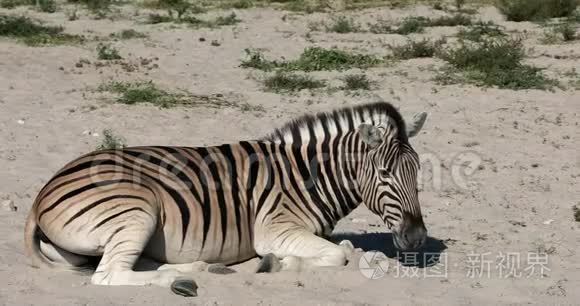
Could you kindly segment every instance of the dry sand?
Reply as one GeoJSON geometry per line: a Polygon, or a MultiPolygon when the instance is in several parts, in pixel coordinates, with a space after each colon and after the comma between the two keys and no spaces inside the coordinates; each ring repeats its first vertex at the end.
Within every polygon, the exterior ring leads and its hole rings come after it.
{"type": "MultiPolygon", "coordinates": [[[[68,22],[64,13],[42,14],[20,8],[16,10],[65,27],[67,32],[103,37],[125,28],[147,33],[150,38],[113,42],[127,61],[139,63],[139,57],[157,59],[158,68],[126,71],[119,65],[96,68],[93,64],[75,67],[81,58],[96,62],[95,41],[80,46],[28,47],[4,38],[0,42],[0,197],[14,201],[18,211],[0,210],[0,305],[107,305],[112,304],[193,305],[485,305],[500,304],[579,305],[580,299],[579,223],[573,220],[572,208],[580,199],[579,119],[580,94],[579,90],[523,91],[484,89],[466,85],[441,86],[429,81],[434,73],[428,68],[441,66],[442,62],[434,59],[407,60],[387,67],[369,69],[366,74],[378,83],[378,89],[355,96],[323,91],[285,95],[264,92],[256,79],[264,74],[238,67],[245,48],[263,48],[270,58],[294,58],[307,46],[337,47],[384,55],[385,45],[405,42],[404,36],[394,35],[308,33],[308,22],[328,19],[326,14],[298,15],[270,9],[241,10],[236,13],[244,21],[236,26],[194,30],[180,26],[141,24],[132,7],[124,7],[118,21],[94,20],[82,13],[80,20],[68,22]],[[198,298],[186,299],[172,294],[168,289],[155,287],[99,287],[88,284],[89,276],[30,268],[24,255],[22,237],[25,217],[38,190],[64,163],[95,148],[102,138],[87,134],[111,128],[131,145],[211,145],[258,137],[296,115],[373,101],[377,95],[397,105],[405,115],[424,110],[431,114],[423,132],[412,142],[423,159],[421,203],[430,236],[430,251],[443,251],[437,266],[416,269],[417,276],[402,275],[413,271],[399,266],[397,260],[390,257],[388,274],[377,280],[366,279],[357,268],[362,252],[353,256],[346,267],[296,273],[286,272],[267,275],[253,274],[257,259],[235,266],[238,274],[216,275],[205,272],[193,275],[200,287],[198,298]],[[214,108],[205,107],[161,109],[148,105],[129,106],[111,103],[89,90],[112,78],[123,80],[151,80],[167,88],[183,88],[195,94],[222,94],[230,101],[264,107],[262,111],[243,111],[236,107],[214,108]],[[528,253],[549,252],[544,278],[538,270],[528,278],[528,253]],[[521,257],[515,273],[498,262],[507,252],[521,257]],[[486,269],[481,275],[470,275],[469,258],[486,269]],[[443,269],[447,277],[435,277],[436,269],[443,269]],[[216,39],[221,46],[210,45],[216,39]]],[[[529,61],[555,75],[580,67],[580,44],[541,45],[537,42],[543,30],[536,24],[504,22],[493,8],[480,9],[481,18],[495,20],[510,30],[527,31],[526,44],[532,56],[529,61]],[[556,60],[555,56],[574,56],[556,60]]],[[[393,257],[391,237],[377,218],[362,206],[338,224],[335,240],[347,236],[365,250],[378,249],[393,257]]],[[[404,16],[442,14],[425,7],[398,10],[376,9],[348,13],[363,23],[379,18],[396,19],[404,16]]],[[[455,34],[455,28],[434,28],[413,37],[436,37],[455,34]]],[[[325,72],[312,74],[336,84],[344,72],[325,72]]]]}

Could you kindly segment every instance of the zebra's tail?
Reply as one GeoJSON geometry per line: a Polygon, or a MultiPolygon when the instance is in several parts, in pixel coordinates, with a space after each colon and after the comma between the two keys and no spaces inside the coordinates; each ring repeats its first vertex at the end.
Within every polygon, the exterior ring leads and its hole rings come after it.
{"type": "MultiPolygon", "coordinates": [[[[52,260],[44,254],[41,248],[41,243],[45,237],[37,223],[34,207],[30,212],[27,219],[24,233],[25,253],[31,261],[31,266],[37,268],[48,268],[73,271],[83,273],[91,269],[86,264],[86,260],[80,260],[82,261],[79,265],[57,262],[52,260]]],[[[54,246],[51,242],[47,241],[51,248],[57,249],[58,247],[54,246]]],[[[80,258],[83,258],[75,254],[69,253],[73,256],[80,258]]],[[[63,252],[70,253],[59,248],[59,252],[63,252]]]]}

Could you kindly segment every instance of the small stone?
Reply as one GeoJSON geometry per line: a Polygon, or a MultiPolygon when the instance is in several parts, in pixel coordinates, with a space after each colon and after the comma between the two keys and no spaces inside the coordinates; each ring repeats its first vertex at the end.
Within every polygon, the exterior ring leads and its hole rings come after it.
{"type": "Polygon", "coordinates": [[[543,222],[544,225],[549,225],[555,221],[554,219],[549,219],[543,222]]]}
{"type": "Polygon", "coordinates": [[[171,285],[171,290],[175,293],[182,296],[187,297],[193,297],[197,296],[197,291],[198,287],[194,280],[187,279],[179,279],[174,281],[171,285]]]}
{"type": "Polygon", "coordinates": [[[21,119],[16,122],[21,125],[22,125],[26,122],[25,121],[21,119]]]}
{"type": "Polygon", "coordinates": [[[220,42],[216,40],[212,40],[211,44],[212,46],[216,46],[216,47],[221,45],[221,44],[220,42]]]}
{"type": "Polygon", "coordinates": [[[228,267],[223,264],[219,263],[215,264],[213,264],[209,265],[207,270],[209,273],[220,274],[231,274],[236,272],[236,271],[228,267]]]}
{"type": "Polygon", "coordinates": [[[13,212],[17,211],[18,208],[17,207],[12,200],[3,200],[1,204],[2,209],[6,211],[11,211],[13,212]]]}
{"type": "Polygon", "coordinates": [[[200,42],[204,42],[207,40],[203,37],[200,37],[199,40],[200,42]]]}

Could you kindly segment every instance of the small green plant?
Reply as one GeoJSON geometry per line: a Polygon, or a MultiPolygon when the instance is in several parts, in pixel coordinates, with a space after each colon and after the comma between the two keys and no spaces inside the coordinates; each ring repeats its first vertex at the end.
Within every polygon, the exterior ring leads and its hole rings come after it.
{"type": "Polygon", "coordinates": [[[222,5],[222,8],[226,8],[245,9],[251,8],[255,6],[255,2],[251,0],[236,0],[238,1],[231,2],[227,2],[222,5]]]}
{"type": "Polygon", "coordinates": [[[268,77],[263,80],[263,84],[266,89],[270,91],[279,92],[294,92],[306,89],[313,89],[320,88],[325,86],[325,81],[316,80],[309,76],[285,72],[278,71],[273,75],[268,77]]]}
{"type": "Polygon", "coordinates": [[[115,135],[111,129],[106,129],[102,131],[103,137],[103,138],[100,144],[97,146],[96,150],[116,150],[125,148],[127,146],[123,137],[117,136],[115,135]]]}
{"type": "Polygon", "coordinates": [[[340,89],[352,91],[359,90],[371,90],[374,83],[364,74],[353,74],[351,75],[347,75],[341,80],[345,83],[344,84],[340,89]]]}
{"type": "Polygon", "coordinates": [[[38,8],[41,12],[50,13],[55,13],[57,10],[57,5],[55,0],[36,0],[37,6],[38,4],[38,8]]]}
{"type": "Polygon", "coordinates": [[[443,11],[445,9],[444,6],[441,1],[436,1],[432,4],[432,8],[435,10],[443,11]]]}
{"type": "Polygon", "coordinates": [[[316,12],[321,12],[325,11],[328,7],[328,3],[324,1],[300,0],[273,0],[269,2],[278,3],[282,3],[282,9],[299,12],[304,12],[310,14],[316,12]]]}
{"type": "Polygon", "coordinates": [[[556,31],[560,33],[561,34],[564,41],[573,41],[577,39],[578,39],[578,37],[576,33],[577,31],[575,25],[571,23],[565,23],[557,27],[556,31]]]}
{"type": "Polygon", "coordinates": [[[491,21],[486,22],[480,21],[466,28],[460,30],[457,35],[459,39],[470,40],[476,42],[480,42],[484,39],[492,37],[504,37],[507,35],[504,31],[503,28],[491,21]]]}
{"type": "Polygon", "coordinates": [[[558,17],[569,17],[574,15],[579,2],[578,0],[498,0],[498,9],[506,16],[508,20],[517,22],[526,21],[538,21],[558,17]]]}
{"type": "Polygon", "coordinates": [[[521,40],[506,38],[499,39],[486,39],[479,43],[471,43],[461,42],[459,47],[451,48],[439,53],[439,56],[450,64],[448,68],[443,70],[436,80],[443,83],[454,83],[462,79],[480,86],[496,86],[500,88],[515,89],[549,89],[558,84],[556,81],[547,78],[541,73],[541,69],[523,64],[525,53],[521,40]]]}
{"type": "Polygon", "coordinates": [[[203,20],[191,15],[185,15],[177,17],[177,18],[171,15],[162,15],[154,13],[149,15],[147,23],[151,24],[155,24],[171,22],[177,23],[188,24],[192,26],[199,27],[207,27],[214,28],[222,26],[233,25],[242,21],[236,17],[238,16],[234,13],[223,16],[219,16],[212,20],[203,20]]]}
{"type": "Polygon", "coordinates": [[[149,37],[145,34],[132,29],[126,29],[116,33],[112,33],[109,35],[110,37],[124,40],[140,38],[144,38],[149,37]]]}
{"type": "Polygon", "coordinates": [[[408,60],[406,59],[433,57],[440,48],[445,42],[445,40],[441,40],[433,41],[426,39],[416,41],[410,40],[405,44],[401,46],[390,46],[392,53],[392,57],[395,59],[408,60]]]}
{"type": "Polygon", "coordinates": [[[413,33],[419,33],[423,32],[425,27],[428,23],[430,19],[423,17],[407,17],[401,22],[394,32],[394,33],[402,35],[407,35],[413,33]]]}
{"type": "Polygon", "coordinates": [[[577,32],[575,24],[568,22],[564,22],[566,23],[558,24],[553,26],[548,30],[544,31],[544,34],[540,41],[545,44],[555,44],[564,42],[568,42],[576,40],[579,38],[576,33],[577,32]]]}
{"type": "Polygon", "coordinates": [[[576,222],[580,222],[580,209],[576,204],[573,208],[573,215],[574,219],[576,222]]]}
{"type": "Polygon", "coordinates": [[[122,57],[119,53],[119,51],[112,46],[108,44],[106,44],[100,43],[97,47],[97,54],[98,54],[97,58],[100,60],[118,60],[122,59],[122,57]]]}
{"type": "Polygon", "coordinates": [[[266,71],[277,69],[288,71],[307,71],[342,70],[354,68],[367,68],[381,64],[382,60],[371,55],[355,54],[334,48],[330,49],[326,49],[318,47],[311,47],[304,50],[302,54],[297,59],[289,61],[275,61],[267,60],[261,52],[254,50],[247,49],[246,52],[248,58],[242,61],[240,66],[244,68],[253,68],[266,71]]]}
{"type": "Polygon", "coordinates": [[[127,82],[119,82],[114,81],[102,85],[97,89],[100,91],[106,91],[119,94],[118,98],[115,100],[119,103],[131,105],[142,103],[150,103],[154,105],[166,108],[178,105],[187,104],[187,94],[183,93],[172,93],[159,88],[152,82],[137,82],[133,83],[127,82]]]}
{"type": "Polygon", "coordinates": [[[466,1],[464,0],[455,0],[455,6],[457,10],[461,10],[463,7],[466,1]]]}
{"type": "Polygon", "coordinates": [[[110,81],[110,82],[102,84],[96,90],[100,92],[109,92],[118,95],[115,100],[118,103],[132,105],[143,103],[149,103],[162,108],[167,108],[179,106],[192,106],[223,107],[229,107],[236,106],[235,103],[224,100],[222,96],[194,95],[184,90],[174,91],[170,91],[160,88],[151,81],[143,82],[128,82],[110,81]]]}
{"type": "Polygon", "coordinates": [[[228,15],[215,17],[215,20],[207,22],[207,23],[209,27],[216,27],[223,26],[234,25],[242,21],[236,17],[238,16],[233,12],[228,15]]]}
{"type": "Polygon", "coordinates": [[[111,10],[111,6],[114,2],[114,0],[66,0],[70,3],[81,4],[85,6],[90,12],[100,18],[104,18],[111,10]]]}
{"type": "Polygon", "coordinates": [[[62,33],[64,28],[56,26],[49,26],[43,25],[39,22],[24,16],[17,16],[1,15],[0,13],[0,36],[15,38],[30,46],[58,45],[59,44],[76,44],[84,42],[84,38],[81,36],[62,33]]]}
{"type": "Polygon", "coordinates": [[[431,27],[440,27],[444,26],[448,27],[463,26],[467,26],[472,24],[472,19],[468,16],[464,14],[456,14],[451,16],[444,16],[437,18],[432,19],[428,19],[428,22],[424,26],[431,27]]]}
{"type": "Polygon", "coordinates": [[[413,33],[422,33],[426,27],[435,27],[448,26],[452,27],[457,26],[466,26],[472,24],[471,18],[463,14],[456,14],[452,16],[444,16],[432,19],[420,16],[407,17],[400,22],[398,26],[394,27],[387,22],[383,21],[379,21],[373,24],[369,24],[369,31],[376,34],[394,34],[407,35],[413,33]]]}
{"type": "Polygon", "coordinates": [[[428,22],[429,19],[424,17],[407,17],[396,27],[394,27],[385,21],[381,20],[373,24],[369,24],[369,31],[375,34],[394,34],[407,35],[413,33],[420,33],[424,31],[425,26],[428,22]]]}
{"type": "Polygon", "coordinates": [[[357,24],[355,22],[352,18],[348,18],[344,16],[341,16],[334,19],[333,20],[331,24],[326,25],[326,31],[329,32],[340,33],[342,34],[347,33],[360,32],[360,26],[357,24]]]}
{"type": "Polygon", "coordinates": [[[287,70],[313,71],[334,70],[342,70],[354,68],[366,68],[378,65],[382,63],[382,60],[373,56],[369,55],[351,53],[346,51],[333,48],[331,49],[326,49],[318,47],[310,47],[305,49],[298,59],[280,64],[282,67],[287,70]]]}
{"type": "Polygon", "coordinates": [[[186,0],[158,0],[159,7],[167,10],[170,17],[172,18],[176,18],[179,20],[183,18],[193,7],[192,3],[191,3],[186,0]]]}
{"type": "Polygon", "coordinates": [[[18,6],[33,5],[34,5],[34,2],[31,0],[0,0],[0,6],[1,8],[12,9],[18,6]]]}
{"type": "Polygon", "coordinates": [[[155,24],[172,22],[175,20],[171,16],[165,15],[161,15],[156,13],[152,13],[148,15],[147,23],[151,24],[155,24]]]}
{"type": "Polygon", "coordinates": [[[275,61],[271,61],[266,59],[264,55],[260,50],[250,49],[245,49],[246,59],[242,60],[240,67],[245,68],[251,68],[266,71],[270,71],[275,68],[279,67],[279,63],[275,61]]]}

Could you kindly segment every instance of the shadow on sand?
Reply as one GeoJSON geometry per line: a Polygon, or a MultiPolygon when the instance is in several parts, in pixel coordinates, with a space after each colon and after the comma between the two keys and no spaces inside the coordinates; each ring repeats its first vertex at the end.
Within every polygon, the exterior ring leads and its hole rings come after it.
{"type": "Polygon", "coordinates": [[[350,240],[353,244],[355,248],[360,248],[366,251],[378,251],[384,253],[387,257],[399,260],[400,263],[405,266],[412,266],[420,268],[433,266],[439,263],[441,254],[448,247],[440,240],[432,237],[428,237],[426,243],[421,249],[414,251],[400,251],[394,246],[392,233],[335,233],[331,235],[330,240],[337,243],[343,240],[350,240]]]}

